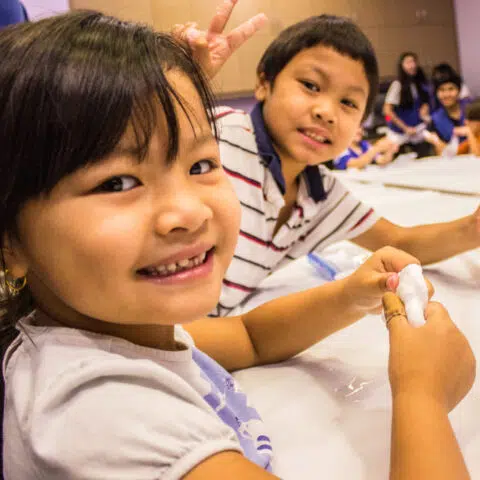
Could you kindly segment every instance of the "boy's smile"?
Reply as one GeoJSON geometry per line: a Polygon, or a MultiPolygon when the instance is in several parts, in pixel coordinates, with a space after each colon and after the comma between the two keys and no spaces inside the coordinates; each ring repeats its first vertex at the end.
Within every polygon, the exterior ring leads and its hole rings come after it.
{"type": "Polygon", "coordinates": [[[453,82],[449,82],[441,85],[437,90],[437,96],[441,104],[446,108],[450,108],[456,106],[458,102],[459,90],[457,86],[453,82]]]}
{"type": "Polygon", "coordinates": [[[319,45],[301,51],[291,60],[277,76],[272,84],[260,78],[256,90],[256,98],[263,103],[263,113],[266,126],[272,138],[273,143],[281,159],[283,168],[286,163],[295,164],[299,174],[308,165],[320,164],[338,156],[349,146],[363,117],[369,93],[369,85],[362,63],[323,45],[319,45]]]}

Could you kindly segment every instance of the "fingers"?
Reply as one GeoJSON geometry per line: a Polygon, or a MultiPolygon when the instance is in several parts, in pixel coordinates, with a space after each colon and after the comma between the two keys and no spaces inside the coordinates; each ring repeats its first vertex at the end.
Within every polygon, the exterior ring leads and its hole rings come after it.
{"type": "Polygon", "coordinates": [[[265,25],[267,21],[267,17],[262,13],[256,15],[246,22],[236,28],[230,32],[227,36],[227,40],[230,47],[232,51],[233,51],[240,47],[244,42],[250,38],[259,30],[265,25]]]}
{"type": "Polygon", "coordinates": [[[236,3],[237,3],[237,0],[224,0],[224,2],[217,7],[217,11],[212,20],[208,29],[208,34],[220,34],[224,31],[225,27],[229,20],[236,3]]]}
{"type": "Polygon", "coordinates": [[[404,306],[402,302],[398,296],[391,292],[387,292],[382,298],[382,302],[384,310],[384,314],[387,328],[391,331],[396,328],[399,328],[408,324],[407,320],[404,306]]]}
{"type": "Polygon", "coordinates": [[[385,247],[376,252],[379,254],[385,270],[387,272],[399,272],[408,265],[413,264],[420,264],[419,260],[413,256],[401,250],[396,249],[392,247],[385,247]]]}
{"type": "Polygon", "coordinates": [[[428,299],[430,300],[434,294],[435,292],[434,286],[433,285],[428,278],[424,277],[425,282],[427,286],[428,292],[428,299]]]}
{"type": "Polygon", "coordinates": [[[430,302],[427,306],[425,313],[426,320],[431,323],[434,322],[441,322],[447,320],[451,322],[449,314],[445,307],[441,304],[437,302],[430,302]]]}

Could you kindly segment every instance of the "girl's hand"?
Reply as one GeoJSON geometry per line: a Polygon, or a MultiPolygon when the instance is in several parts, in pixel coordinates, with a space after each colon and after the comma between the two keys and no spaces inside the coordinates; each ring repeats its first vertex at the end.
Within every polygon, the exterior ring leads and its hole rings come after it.
{"type": "Polygon", "coordinates": [[[262,13],[256,15],[237,27],[227,34],[223,33],[226,25],[238,0],[224,0],[224,2],[217,7],[217,11],[210,23],[209,27],[206,31],[198,29],[196,23],[190,22],[185,24],[175,25],[172,30],[173,36],[179,40],[189,45],[193,53],[195,59],[201,66],[208,77],[213,78],[232,54],[236,50],[247,40],[255,34],[258,30],[264,26],[267,21],[267,17],[262,13]]]}
{"type": "Polygon", "coordinates": [[[412,136],[416,135],[417,131],[415,127],[407,126],[404,131],[406,135],[412,136]]]}
{"type": "MultiPolygon", "coordinates": [[[[381,308],[383,295],[387,292],[395,292],[399,283],[398,273],[409,264],[419,264],[420,262],[414,257],[409,254],[391,247],[384,247],[376,252],[352,274],[345,278],[345,291],[349,302],[352,307],[366,313],[380,312],[381,308]]],[[[433,294],[433,287],[429,281],[425,279],[429,292],[429,299],[433,294]]]]}
{"type": "Polygon", "coordinates": [[[441,304],[433,302],[428,305],[426,312],[427,323],[421,327],[412,327],[408,322],[402,302],[394,293],[387,293],[382,300],[390,339],[389,376],[394,398],[405,394],[439,404],[448,411],[455,407],[471,388],[475,377],[476,364],[474,355],[467,340],[450,318],[449,314],[441,304]]]}

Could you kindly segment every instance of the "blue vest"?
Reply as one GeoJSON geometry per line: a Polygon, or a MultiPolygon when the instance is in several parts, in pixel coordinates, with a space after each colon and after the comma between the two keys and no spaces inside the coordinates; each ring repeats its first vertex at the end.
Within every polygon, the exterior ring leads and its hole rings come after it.
{"type": "MultiPolygon", "coordinates": [[[[434,130],[443,141],[447,143],[451,140],[453,133],[453,129],[458,126],[462,126],[465,125],[465,102],[460,101],[461,115],[459,120],[454,119],[450,117],[444,107],[438,108],[432,115],[432,126],[434,130]]],[[[461,136],[460,142],[466,138],[461,136]]]]}

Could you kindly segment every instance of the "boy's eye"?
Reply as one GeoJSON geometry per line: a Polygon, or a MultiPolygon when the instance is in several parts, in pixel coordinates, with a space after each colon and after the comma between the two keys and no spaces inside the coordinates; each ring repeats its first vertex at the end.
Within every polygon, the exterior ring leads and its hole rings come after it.
{"type": "Polygon", "coordinates": [[[306,88],[311,91],[316,92],[320,91],[320,89],[315,83],[305,80],[301,80],[300,83],[306,88]]]}
{"type": "Polygon", "coordinates": [[[112,177],[104,182],[96,188],[95,187],[95,192],[105,193],[112,192],[118,192],[127,191],[132,189],[140,185],[140,181],[136,178],[132,176],[126,175],[112,177]]]}
{"type": "Polygon", "coordinates": [[[193,175],[200,175],[208,173],[217,168],[217,165],[211,160],[203,160],[196,162],[190,169],[190,174],[193,175]]]}
{"type": "Polygon", "coordinates": [[[346,105],[346,106],[351,108],[358,109],[358,107],[356,103],[352,101],[347,99],[343,99],[342,102],[342,104],[346,105]]]}

